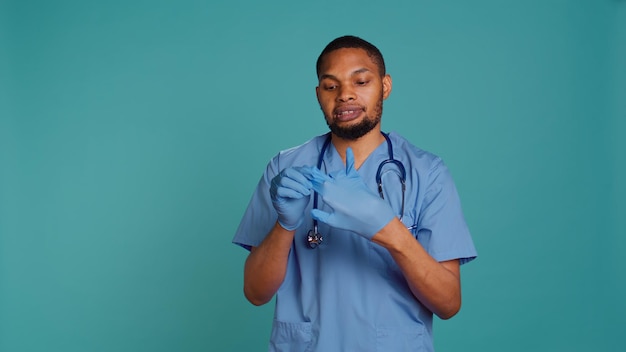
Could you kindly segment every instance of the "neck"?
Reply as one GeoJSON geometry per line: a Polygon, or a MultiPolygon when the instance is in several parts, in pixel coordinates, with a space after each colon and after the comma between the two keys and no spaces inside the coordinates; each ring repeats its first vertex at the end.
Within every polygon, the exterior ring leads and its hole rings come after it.
{"type": "Polygon", "coordinates": [[[381,144],[386,141],[381,132],[380,127],[378,127],[369,132],[365,135],[356,140],[349,140],[343,139],[332,134],[331,140],[335,148],[341,157],[345,165],[346,155],[346,151],[348,147],[352,148],[355,160],[355,168],[358,169],[371,153],[381,144]]]}

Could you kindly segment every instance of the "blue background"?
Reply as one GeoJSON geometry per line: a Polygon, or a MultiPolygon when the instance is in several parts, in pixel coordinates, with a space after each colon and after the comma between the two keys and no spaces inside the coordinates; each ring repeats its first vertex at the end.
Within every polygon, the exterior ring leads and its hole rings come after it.
{"type": "Polygon", "coordinates": [[[452,321],[436,321],[435,342],[438,351],[609,351],[622,346],[626,322],[625,218],[626,210],[626,2],[613,0],[445,1],[322,1],[303,3],[284,1],[0,1],[0,351],[265,351],[272,318],[272,304],[255,308],[242,297],[242,269],[247,252],[229,243],[266,163],[279,150],[291,147],[327,130],[314,95],[316,57],[328,41],[345,33],[362,36],[383,50],[395,87],[385,106],[382,128],[400,132],[414,143],[443,157],[454,175],[480,258],[463,268],[464,307],[452,321]]]}

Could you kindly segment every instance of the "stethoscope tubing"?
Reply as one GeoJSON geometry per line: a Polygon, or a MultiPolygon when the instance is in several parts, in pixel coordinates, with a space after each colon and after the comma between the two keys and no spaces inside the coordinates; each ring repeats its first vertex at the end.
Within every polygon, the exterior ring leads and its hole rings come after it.
{"type": "MultiPolygon", "coordinates": [[[[393,148],[389,135],[381,131],[386,141],[388,149],[388,158],[379,164],[376,175],[376,181],[378,188],[379,195],[383,200],[384,198],[382,183],[382,171],[384,166],[388,164],[393,164],[397,166],[400,171],[400,179],[402,186],[402,200],[400,220],[402,220],[404,211],[406,184],[406,171],[404,165],[400,161],[395,159],[393,153],[393,148]]],[[[309,233],[307,237],[307,245],[312,249],[317,247],[323,240],[321,235],[318,231],[318,221],[313,218],[313,229],[309,233]]],[[[324,143],[321,148],[317,163],[317,168],[321,170],[324,156],[331,142],[331,134],[328,133],[324,143]]],[[[313,199],[313,209],[317,209],[318,205],[318,193],[314,190],[313,199]]]]}

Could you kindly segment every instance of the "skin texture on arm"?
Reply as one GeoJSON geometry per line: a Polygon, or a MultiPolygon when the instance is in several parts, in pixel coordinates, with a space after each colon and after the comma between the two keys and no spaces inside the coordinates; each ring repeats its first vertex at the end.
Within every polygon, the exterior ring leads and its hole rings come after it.
{"type": "Polygon", "coordinates": [[[429,255],[398,218],[393,218],[385,227],[372,237],[372,241],[387,249],[403,273],[414,296],[432,312],[442,319],[448,319],[455,315],[460,309],[461,301],[460,269],[458,260],[438,262],[429,255]]]}
{"type": "Polygon", "coordinates": [[[244,271],[244,293],[246,298],[253,304],[258,306],[266,303],[270,301],[279,288],[283,281],[286,273],[288,259],[295,231],[290,231],[285,229],[277,222],[268,235],[258,247],[253,247],[245,262],[244,271]]]}

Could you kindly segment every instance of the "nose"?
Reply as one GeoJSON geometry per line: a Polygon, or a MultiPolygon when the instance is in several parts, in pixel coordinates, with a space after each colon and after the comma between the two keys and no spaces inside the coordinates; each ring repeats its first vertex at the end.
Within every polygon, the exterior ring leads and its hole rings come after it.
{"type": "Polygon", "coordinates": [[[346,102],[351,101],[356,99],[356,96],[353,89],[348,85],[342,85],[339,90],[339,92],[337,96],[337,100],[341,102],[346,102]]]}

